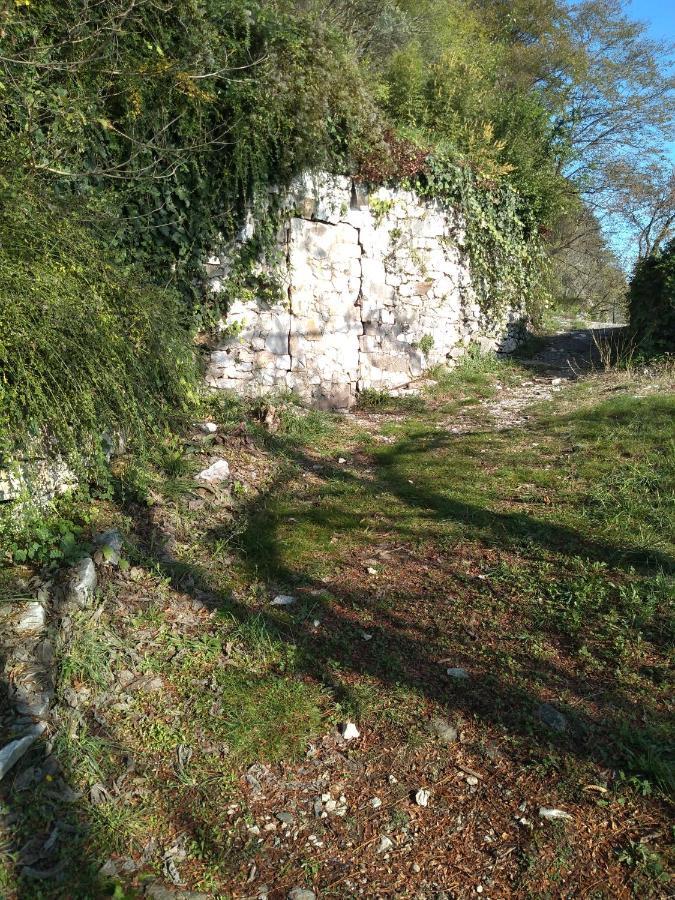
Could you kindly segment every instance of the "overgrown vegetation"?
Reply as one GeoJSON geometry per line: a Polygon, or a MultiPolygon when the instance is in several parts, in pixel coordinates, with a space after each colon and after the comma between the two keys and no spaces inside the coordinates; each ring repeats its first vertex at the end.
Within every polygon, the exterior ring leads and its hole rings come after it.
{"type": "MultiPolygon", "coordinates": [[[[666,364],[641,372],[603,371],[566,387],[551,400],[527,408],[528,426],[493,427],[491,404],[508,405],[536,375],[521,365],[474,353],[453,371],[435,371],[436,384],[415,398],[364,393],[364,409],[351,416],[305,415],[282,396],[274,399],[277,421],[271,431],[262,405],[221,404],[210,411],[224,433],[238,491],[220,496],[194,487],[175,493],[174,477],[210,456],[209,438],[200,436],[155,468],[152,486],[154,531],[148,531],[144,498],[123,491],[98,507],[97,528],[115,521],[128,535],[129,567],[106,574],[96,613],[84,612],[61,660],[59,691],[68,704],[54,752],[74,788],[85,794],[59,817],[70,825],[57,855],[73,897],[133,890],[146,876],[168,878],[163,849],[181,841],[174,862],[184,885],[215,895],[272,881],[285,890],[300,882],[324,890],[332,883],[336,854],[348,875],[366,865],[371,883],[387,893],[402,864],[398,855],[385,867],[369,842],[373,825],[398,845],[409,839],[409,822],[417,819],[415,884],[424,890],[439,853],[473,854],[478,841],[465,835],[448,849],[460,812],[489,819],[495,849],[512,848],[499,871],[477,852],[474,878],[492,878],[495,894],[526,893],[541,883],[591,889],[602,872],[614,895],[658,896],[667,884],[669,800],[673,790],[668,655],[672,637],[672,400],[664,396],[673,374],[666,364]],[[314,804],[327,791],[347,797],[347,816],[318,817],[314,804]],[[333,728],[347,718],[357,722],[364,739],[336,747],[333,728]],[[540,720],[540,703],[554,704],[567,722],[560,732],[540,720]],[[540,804],[561,808],[575,821],[544,824],[537,812],[540,804]],[[420,783],[430,786],[432,808],[422,815],[409,798],[420,783]],[[430,726],[441,720],[456,729],[458,738],[441,744],[430,726]],[[290,606],[269,605],[279,592],[296,597],[290,606]],[[445,674],[450,665],[467,671],[459,682],[445,674]],[[161,533],[172,535],[171,555],[164,554],[161,533]],[[473,771],[481,777],[475,791],[464,780],[473,771]],[[123,868],[127,859],[141,866],[137,873],[123,868]],[[580,821],[588,839],[576,841],[580,821]]],[[[54,788],[43,780],[26,803],[19,785],[9,799],[19,813],[14,829],[27,840],[40,830],[38,815],[54,788]]],[[[32,890],[5,856],[8,889],[32,890]]]]}
{"type": "MultiPolygon", "coordinates": [[[[551,0],[542,4],[425,0],[362,0],[333,3],[286,0],[167,2],[44,2],[6,4],[0,13],[3,47],[0,59],[0,162],[5,202],[3,323],[8,333],[2,364],[6,372],[1,445],[22,450],[36,427],[56,451],[90,457],[104,427],[140,434],[148,423],[166,424],[158,394],[166,393],[165,408],[180,410],[189,402],[190,328],[214,318],[201,287],[201,265],[216,240],[229,239],[269,184],[283,184],[302,169],[323,166],[372,181],[406,180],[422,192],[462,209],[480,302],[491,308],[516,301],[540,312],[545,304],[546,238],[563,212],[573,215],[585,190],[611,174],[605,133],[630,148],[656,141],[670,121],[671,82],[663,48],[647,39],[641,26],[628,22],[614,0],[589,0],[572,8],[551,0]],[[38,268],[32,281],[11,268],[30,258],[38,268]],[[26,364],[37,359],[30,392],[24,392],[26,364]],[[18,209],[31,218],[32,237],[16,217],[18,209]],[[173,373],[164,365],[169,356],[179,361],[173,373]]],[[[235,271],[228,289],[242,290],[235,271]]],[[[273,291],[276,286],[255,283],[254,290],[273,291]]]]}
{"type": "Polygon", "coordinates": [[[9,177],[0,187],[0,453],[7,457],[19,456],[29,448],[32,456],[62,454],[74,468],[81,469],[85,461],[92,467],[103,458],[104,451],[118,442],[140,449],[151,432],[160,432],[183,421],[196,397],[196,368],[187,320],[175,290],[156,287],[137,266],[122,265],[95,229],[85,227],[53,191],[37,193],[34,181],[9,177]]]}
{"type": "Polygon", "coordinates": [[[630,326],[636,339],[644,351],[659,352],[673,352],[675,345],[675,238],[665,247],[645,257],[638,262],[630,285],[629,304],[630,326]]]}

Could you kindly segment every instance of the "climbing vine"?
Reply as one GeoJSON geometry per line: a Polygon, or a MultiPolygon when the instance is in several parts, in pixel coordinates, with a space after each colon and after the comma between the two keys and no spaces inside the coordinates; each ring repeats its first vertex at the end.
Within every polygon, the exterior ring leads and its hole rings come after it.
{"type": "Polygon", "coordinates": [[[450,205],[460,213],[465,232],[464,245],[470,259],[473,285],[480,306],[487,313],[497,313],[510,307],[523,308],[535,319],[540,316],[547,299],[541,276],[545,266],[545,254],[534,217],[512,185],[506,179],[485,179],[466,162],[458,161],[455,156],[440,153],[428,156],[426,172],[415,179],[414,186],[423,197],[433,198],[450,205]]]}

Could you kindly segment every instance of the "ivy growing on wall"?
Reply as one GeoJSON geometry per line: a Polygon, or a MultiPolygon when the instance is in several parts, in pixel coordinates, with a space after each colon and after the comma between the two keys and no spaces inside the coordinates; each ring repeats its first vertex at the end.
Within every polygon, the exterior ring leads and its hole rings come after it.
{"type": "Polygon", "coordinates": [[[415,179],[414,185],[421,196],[438,200],[453,207],[460,215],[465,230],[464,245],[470,259],[473,285],[479,304],[484,311],[494,313],[512,307],[525,309],[533,319],[540,317],[547,299],[542,277],[545,266],[545,254],[535,218],[513,186],[506,179],[486,179],[465,162],[458,161],[453,154],[436,153],[428,157],[425,172],[415,179]]]}

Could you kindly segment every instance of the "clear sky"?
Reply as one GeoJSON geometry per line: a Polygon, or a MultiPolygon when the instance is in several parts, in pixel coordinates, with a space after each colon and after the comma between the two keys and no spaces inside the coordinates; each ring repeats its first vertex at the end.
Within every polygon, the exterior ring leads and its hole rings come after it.
{"type": "Polygon", "coordinates": [[[633,0],[625,5],[631,17],[649,24],[651,33],[655,37],[668,38],[675,41],[675,4],[670,0],[633,0]]]}
{"type": "MultiPolygon", "coordinates": [[[[644,22],[649,26],[650,36],[654,38],[669,41],[675,45],[675,0],[628,0],[624,6],[630,18],[644,22]]],[[[675,161],[675,134],[670,144],[670,156],[675,161]]]]}

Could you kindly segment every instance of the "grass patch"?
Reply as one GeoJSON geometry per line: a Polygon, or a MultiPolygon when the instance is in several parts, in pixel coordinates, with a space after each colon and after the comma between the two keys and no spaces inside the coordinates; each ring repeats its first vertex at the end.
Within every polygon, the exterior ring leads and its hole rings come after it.
{"type": "Polygon", "coordinates": [[[320,690],[315,686],[295,679],[276,676],[260,678],[227,671],[218,677],[220,701],[223,706],[222,719],[211,723],[212,733],[226,740],[233,764],[249,763],[255,761],[276,762],[295,758],[306,750],[308,742],[317,736],[323,724],[325,701],[320,690]]]}
{"type": "MultiPolygon", "coordinates": [[[[410,782],[431,785],[433,806],[464,815],[464,803],[480,804],[489,785],[490,817],[498,815],[501,786],[511,791],[494,837],[514,826],[514,795],[529,794],[525,818],[535,822],[511,874],[523,897],[545,885],[551,896],[574,880],[582,854],[563,824],[540,824],[532,810],[542,803],[575,809],[603,843],[603,863],[645,889],[659,884],[654,861],[618,858],[612,837],[592,824],[598,818],[659,817],[662,799],[673,790],[669,652],[673,627],[668,507],[670,399],[605,374],[563,391],[549,404],[527,410],[529,426],[494,431],[478,399],[524,378],[510,362],[476,359],[425,397],[424,405],[386,420],[364,414],[368,437],[355,417],[307,416],[292,403],[278,408],[273,432],[258,417],[236,432],[223,454],[235,467],[266,466],[261,483],[219,505],[216,498],[193,514],[180,494],[159,500],[161,519],[178,537],[170,562],[143,543],[144,518],[129,503],[124,509],[140,523],[136,564],[155,575],[118,574],[116,615],[85,631],[64,667],[65,683],[110,691],[104,672],[130,667],[162,681],[160,690],[124,692],[106,710],[104,727],[91,715],[56,746],[64,766],[81,787],[116,779],[130,756],[146,793],[127,808],[115,798],[90,814],[90,853],[112,846],[123,855],[150,833],[165,847],[184,831],[191,835],[181,875],[216,894],[265,857],[259,842],[284,838],[273,815],[286,808],[328,847],[334,820],[316,819],[311,799],[334,785],[348,797],[349,813],[342,821],[356,847],[362,811],[374,794],[387,803],[387,828],[407,828],[410,782]],[[476,402],[470,432],[449,430],[448,411],[463,398],[476,402]],[[363,738],[333,753],[336,722],[356,721],[363,738]],[[260,799],[251,798],[245,771],[258,762],[256,777],[271,779],[260,799]],[[458,731],[450,749],[429,726],[431,717],[444,720],[458,731]],[[547,724],[538,712],[543,703],[555,706],[566,722],[560,731],[547,724]],[[484,775],[473,793],[455,762],[484,775]],[[291,593],[297,601],[287,608],[269,607],[275,593],[291,593]],[[282,793],[296,780],[301,787],[292,800],[282,793]],[[127,643],[135,654],[110,657],[127,643]],[[447,674],[448,668],[466,671],[466,679],[447,674]],[[338,777],[334,759],[349,761],[338,777]],[[497,790],[493,760],[500,760],[497,790]],[[588,784],[607,792],[589,795],[588,784]]],[[[289,878],[304,865],[321,882],[326,860],[300,839],[280,877],[289,878]]],[[[182,477],[183,454],[170,448],[155,465],[152,491],[182,477]]]]}
{"type": "Polygon", "coordinates": [[[110,681],[110,662],[112,650],[109,637],[98,620],[90,612],[75,615],[73,622],[73,637],[61,651],[61,680],[64,685],[72,686],[78,683],[91,686],[103,687],[110,681]]]}

